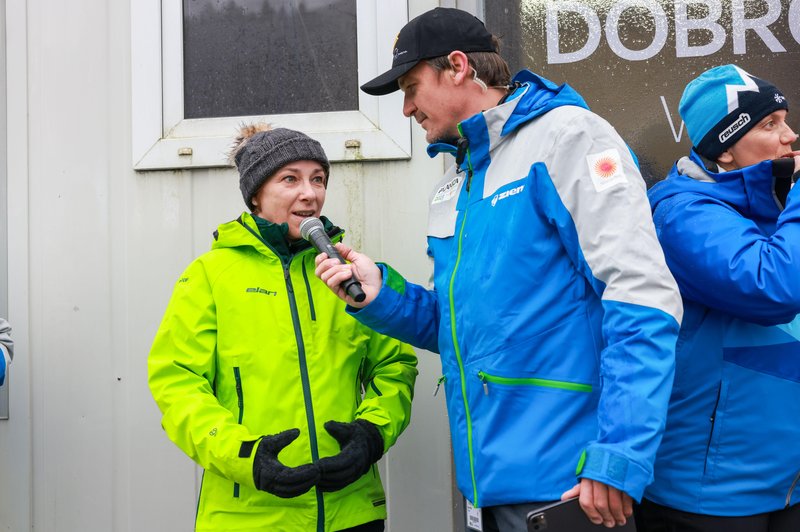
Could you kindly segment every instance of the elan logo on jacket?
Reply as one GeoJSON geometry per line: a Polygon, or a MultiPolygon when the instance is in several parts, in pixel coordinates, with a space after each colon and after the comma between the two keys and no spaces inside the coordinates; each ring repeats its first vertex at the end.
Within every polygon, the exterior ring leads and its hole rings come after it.
{"type": "Polygon", "coordinates": [[[491,201],[491,206],[494,207],[497,203],[497,202],[520,193],[524,189],[524,185],[522,185],[497,194],[495,194],[491,201]]]}
{"type": "Polygon", "coordinates": [[[275,296],[278,295],[276,291],[267,290],[259,287],[256,287],[252,288],[247,288],[246,291],[248,293],[256,293],[275,296]]]}

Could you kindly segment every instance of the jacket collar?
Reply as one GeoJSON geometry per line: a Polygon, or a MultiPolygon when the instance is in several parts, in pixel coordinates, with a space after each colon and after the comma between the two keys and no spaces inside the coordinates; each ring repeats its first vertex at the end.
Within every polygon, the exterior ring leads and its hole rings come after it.
{"type": "MultiPolygon", "coordinates": [[[[565,105],[574,105],[588,109],[587,105],[578,93],[567,84],[558,85],[528,70],[522,70],[511,80],[515,88],[502,104],[476,114],[462,121],[458,126],[462,137],[467,138],[473,160],[480,159],[483,154],[475,152],[476,148],[489,153],[504,140],[507,135],[554,108],[565,105]]],[[[447,142],[429,144],[427,151],[432,158],[441,153],[456,154],[457,149],[455,145],[447,142]]]]}
{"type": "Polygon", "coordinates": [[[783,209],[775,193],[775,178],[773,174],[773,162],[769,160],[750,166],[729,171],[720,171],[715,163],[708,161],[692,150],[689,156],[681,158],[676,163],[665,180],[654,185],[648,193],[653,210],[662,201],[680,192],[694,192],[729,204],[744,216],[756,219],[775,220],[783,209]]]}
{"type": "MultiPolygon", "coordinates": [[[[252,247],[262,254],[270,256],[275,255],[285,263],[290,261],[293,256],[312,248],[306,240],[289,241],[286,237],[288,230],[287,224],[276,224],[244,212],[236,220],[220,225],[214,233],[214,241],[211,249],[242,247],[252,247]]],[[[340,241],[343,235],[343,231],[324,216],[319,217],[327,233],[333,241],[340,241]]]]}

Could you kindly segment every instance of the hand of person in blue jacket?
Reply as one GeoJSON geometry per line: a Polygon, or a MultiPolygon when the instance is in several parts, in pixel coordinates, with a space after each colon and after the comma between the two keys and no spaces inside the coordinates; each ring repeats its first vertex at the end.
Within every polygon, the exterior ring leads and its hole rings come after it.
{"type": "Polygon", "coordinates": [[[338,260],[329,258],[324,254],[319,254],[316,258],[316,265],[315,274],[341,299],[353,307],[358,308],[364,307],[376,297],[382,286],[383,282],[381,270],[368,256],[357,252],[342,243],[336,243],[335,248],[348,263],[342,265],[338,260]],[[356,302],[348,296],[340,284],[350,278],[355,277],[361,284],[366,297],[362,302],[356,302]]]}
{"type": "Polygon", "coordinates": [[[281,450],[287,446],[300,435],[299,429],[293,428],[282,432],[276,435],[265,436],[259,442],[253,462],[253,474],[256,488],[270,493],[279,497],[286,498],[296,497],[308,491],[319,479],[319,470],[316,465],[310,463],[295,467],[289,467],[281,463],[277,457],[281,450]]]}
{"type": "Polygon", "coordinates": [[[591,521],[597,525],[602,524],[609,528],[626,524],[627,520],[633,513],[633,502],[631,497],[626,493],[613,487],[588,478],[582,478],[580,483],[576,485],[561,496],[562,501],[578,496],[581,507],[591,521]]]}
{"type": "Polygon", "coordinates": [[[341,452],[334,456],[323,458],[317,464],[320,470],[320,478],[316,485],[323,491],[336,491],[345,487],[363,476],[370,468],[383,454],[384,441],[378,429],[371,423],[365,420],[359,419],[349,423],[344,423],[331,420],[326,422],[324,427],[340,444],[341,452]]]}

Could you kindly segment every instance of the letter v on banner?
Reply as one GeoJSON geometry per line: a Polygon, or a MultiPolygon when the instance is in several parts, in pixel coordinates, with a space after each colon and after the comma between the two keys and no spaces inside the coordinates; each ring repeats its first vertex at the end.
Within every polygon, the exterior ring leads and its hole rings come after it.
{"type": "Polygon", "coordinates": [[[670,127],[673,135],[673,137],[676,143],[679,143],[681,140],[684,127],[684,123],[682,119],[679,132],[676,133],[672,117],[667,104],[664,96],[659,96],[663,107],[670,127]]]}

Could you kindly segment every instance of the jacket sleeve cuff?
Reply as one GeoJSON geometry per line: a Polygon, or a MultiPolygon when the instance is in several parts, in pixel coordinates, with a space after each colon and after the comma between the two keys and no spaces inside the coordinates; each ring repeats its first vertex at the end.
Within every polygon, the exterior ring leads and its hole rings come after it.
{"type": "Polygon", "coordinates": [[[381,330],[378,326],[390,317],[397,307],[401,305],[403,295],[405,291],[405,279],[391,267],[383,263],[376,263],[382,274],[382,286],[374,300],[364,307],[358,309],[347,304],[346,312],[355,317],[363,324],[376,330],[381,330]]]}
{"type": "Polygon", "coordinates": [[[625,457],[600,447],[589,447],[581,455],[576,471],[578,478],[588,478],[616,488],[626,493],[638,502],[641,501],[645,487],[652,481],[652,472],[625,457]]]}

